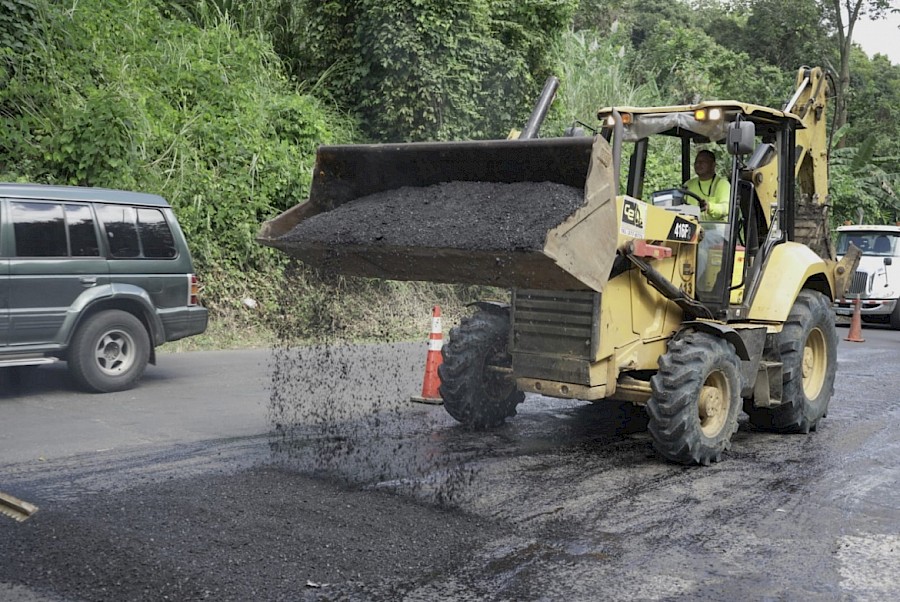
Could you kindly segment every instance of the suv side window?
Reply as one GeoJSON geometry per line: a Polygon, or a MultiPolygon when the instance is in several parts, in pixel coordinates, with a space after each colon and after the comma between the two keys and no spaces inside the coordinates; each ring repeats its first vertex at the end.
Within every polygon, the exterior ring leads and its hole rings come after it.
{"type": "Polygon", "coordinates": [[[96,257],[100,255],[96,230],[92,213],[89,206],[67,204],[65,208],[66,220],[69,237],[70,255],[78,257],[96,257]]]}
{"type": "Polygon", "coordinates": [[[176,256],[174,238],[161,211],[153,209],[142,208],[137,211],[139,235],[142,245],[144,256],[150,258],[172,258],[176,256]]]}
{"type": "Polygon", "coordinates": [[[99,250],[93,218],[89,207],[83,205],[29,202],[11,202],[11,218],[13,223],[16,245],[16,257],[42,257],[99,256],[99,250]]]}
{"type": "Polygon", "coordinates": [[[110,248],[110,253],[113,258],[174,258],[176,254],[174,238],[162,212],[156,209],[127,207],[108,205],[101,205],[96,208],[100,218],[105,227],[110,248]]]}
{"type": "Polygon", "coordinates": [[[105,227],[111,257],[118,258],[134,258],[140,256],[140,250],[135,222],[135,208],[111,205],[97,205],[97,214],[105,227]]]}

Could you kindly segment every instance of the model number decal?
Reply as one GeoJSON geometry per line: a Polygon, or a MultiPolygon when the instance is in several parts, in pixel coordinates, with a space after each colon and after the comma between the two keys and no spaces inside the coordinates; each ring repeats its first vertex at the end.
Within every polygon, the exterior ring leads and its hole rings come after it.
{"type": "Polygon", "coordinates": [[[683,218],[676,216],[666,240],[672,240],[682,242],[689,242],[694,240],[697,232],[697,225],[683,218]]]}

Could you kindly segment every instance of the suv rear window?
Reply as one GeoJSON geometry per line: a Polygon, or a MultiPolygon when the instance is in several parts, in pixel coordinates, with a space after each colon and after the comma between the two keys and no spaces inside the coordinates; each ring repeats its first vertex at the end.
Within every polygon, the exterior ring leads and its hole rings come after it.
{"type": "Polygon", "coordinates": [[[16,257],[65,257],[69,256],[92,257],[99,256],[99,248],[93,218],[89,207],[85,205],[29,202],[11,202],[11,213],[16,243],[16,257]]]}
{"type": "Polygon", "coordinates": [[[98,216],[105,227],[111,258],[172,258],[176,256],[174,238],[162,212],[156,209],[126,207],[100,204],[97,208],[98,216]]]}
{"type": "Polygon", "coordinates": [[[170,258],[175,256],[175,245],[173,237],[168,225],[161,211],[154,209],[137,209],[138,230],[143,249],[144,257],[161,258],[170,258]]]}

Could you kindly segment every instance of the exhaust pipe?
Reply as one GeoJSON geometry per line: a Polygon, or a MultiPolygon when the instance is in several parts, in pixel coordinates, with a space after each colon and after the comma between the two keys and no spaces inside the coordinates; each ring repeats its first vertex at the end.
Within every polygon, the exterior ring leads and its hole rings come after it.
{"type": "Polygon", "coordinates": [[[517,139],[522,140],[536,138],[539,130],[548,112],[554,98],[559,85],[559,81],[554,75],[547,78],[542,91],[528,121],[517,139]]]}

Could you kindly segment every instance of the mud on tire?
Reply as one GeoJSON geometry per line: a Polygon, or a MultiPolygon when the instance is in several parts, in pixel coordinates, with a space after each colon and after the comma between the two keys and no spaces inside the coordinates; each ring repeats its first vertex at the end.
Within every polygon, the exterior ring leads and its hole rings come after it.
{"type": "Polygon", "coordinates": [[[783,374],[782,405],[771,408],[755,408],[750,400],[745,403],[744,410],[749,415],[751,424],[762,429],[788,433],[807,433],[815,429],[819,421],[826,413],[833,393],[836,364],[837,338],[831,304],[825,296],[812,290],[802,290],[794,303],[784,327],[775,340],[775,348],[766,355],[783,362],[783,374]]]}
{"type": "Polygon", "coordinates": [[[669,342],[667,352],[659,358],[659,370],[651,379],[651,397],[648,401],[649,428],[655,449],[667,459],[684,464],[707,464],[720,461],[722,452],[730,448],[731,437],[737,428],[737,419],[740,409],[740,392],[741,388],[740,361],[732,345],[723,339],[706,333],[687,331],[678,335],[669,342]]]}
{"type": "Polygon", "coordinates": [[[464,319],[460,325],[450,331],[449,342],[442,348],[443,362],[438,370],[441,381],[440,390],[446,411],[455,419],[466,426],[475,429],[484,429],[499,426],[508,418],[516,414],[516,406],[524,400],[524,394],[516,389],[514,381],[507,374],[491,370],[491,366],[505,368],[511,368],[511,357],[508,352],[510,321],[508,313],[480,311],[468,318],[464,319]]]}

